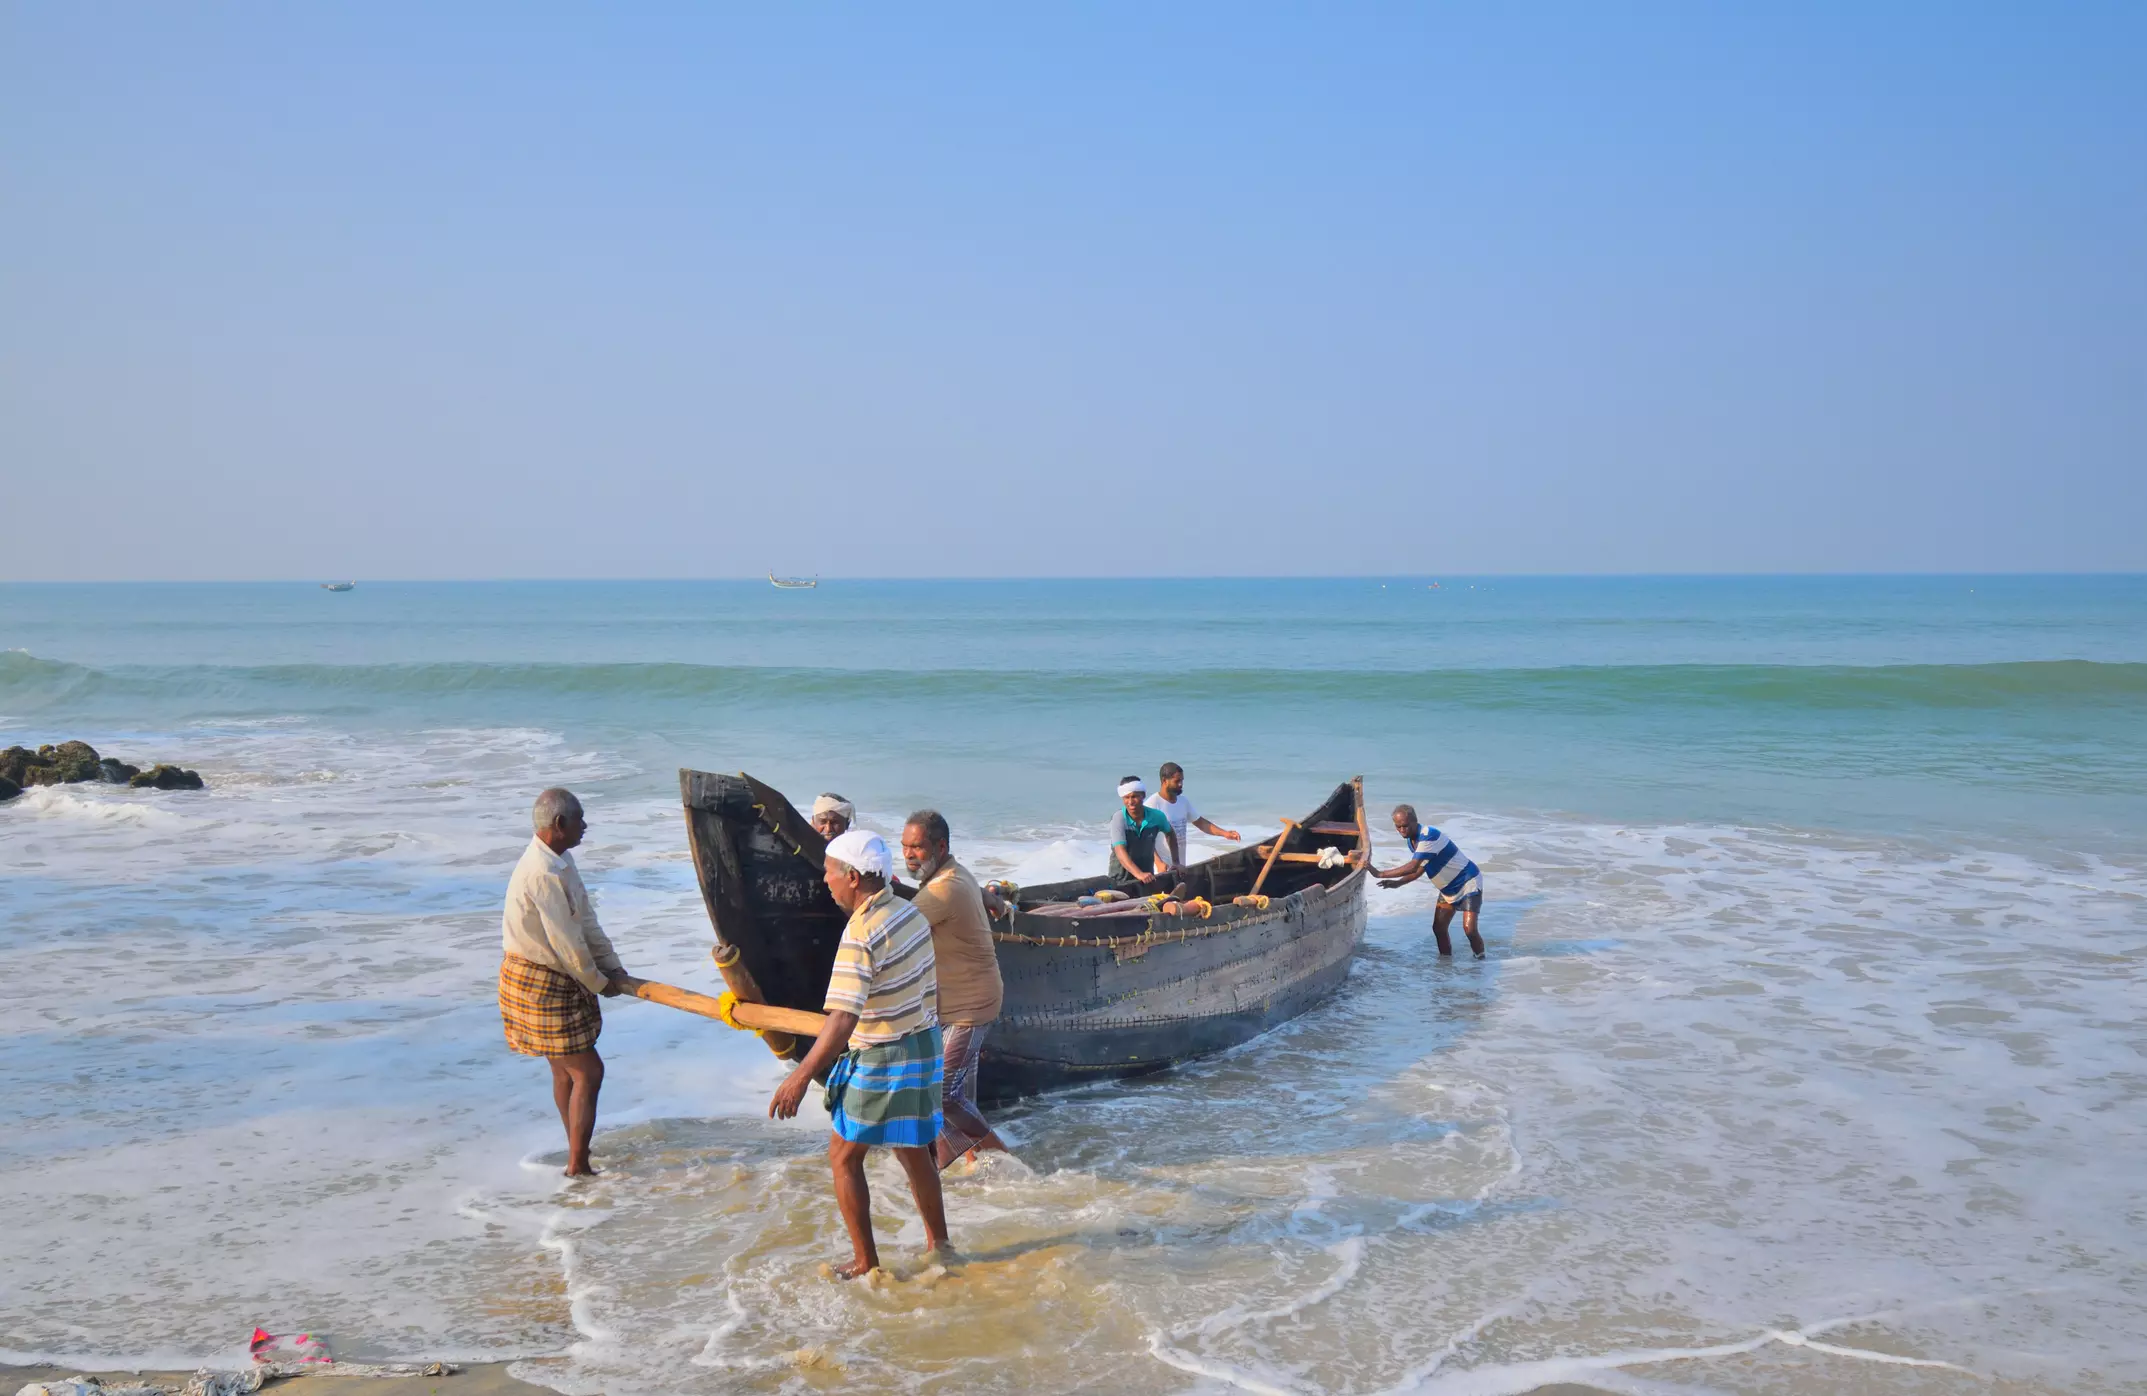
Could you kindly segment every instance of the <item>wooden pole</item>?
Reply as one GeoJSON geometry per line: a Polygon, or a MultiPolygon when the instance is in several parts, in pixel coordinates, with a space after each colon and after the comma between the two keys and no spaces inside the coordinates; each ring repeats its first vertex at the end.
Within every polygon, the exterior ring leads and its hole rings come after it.
{"type": "Polygon", "coordinates": [[[1283,847],[1297,826],[1295,821],[1284,819],[1279,833],[1262,869],[1251,888],[1251,895],[1259,895],[1262,886],[1278,860],[1283,847]]]}
{"type": "MultiPolygon", "coordinates": [[[[733,1014],[736,1023],[745,1028],[788,1033],[808,1038],[816,1038],[825,1024],[825,1015],[776,1006],[741,1001],[736,1003],[733,1014]]],[[[639,998],[722,1022],[723,1016],[718,999],[660,982],[623,975],[619,981],[626,991],[639,998]]]]}
{"type": "Polygon", "coordinates": [[[1359,839],[1359,849],[1364,855],[1365,865],[1369,867],[1372,848],[1368,825],[1365,802],[1363,777],[1360,775],[1353,778],[1352,782],[1355,798],[1355,821],[1359,839]]]}

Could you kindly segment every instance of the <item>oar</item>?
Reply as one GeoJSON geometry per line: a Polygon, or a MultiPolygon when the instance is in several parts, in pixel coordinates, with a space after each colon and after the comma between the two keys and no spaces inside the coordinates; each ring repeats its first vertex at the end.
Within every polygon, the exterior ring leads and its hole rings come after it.
{"type": "Polygon", "coordinates": [[[669,984],[621,975],[618,981],[625,990],[639,998],[726,1023],[739,1029],[788,1033],[808,1039],[816,1038],[825,1024],[824,1014],[771,1005],[734,1000],[726,1014],[724,1001],[669,984]]]}

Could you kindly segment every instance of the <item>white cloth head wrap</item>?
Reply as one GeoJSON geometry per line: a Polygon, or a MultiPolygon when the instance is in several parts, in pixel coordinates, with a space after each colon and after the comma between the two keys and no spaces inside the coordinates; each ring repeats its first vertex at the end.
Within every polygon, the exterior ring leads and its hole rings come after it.
{"type": "Polygon", "coordinates": [[[829,813],[837,813],[847,822],[854,822],[855,816],[854,807],[852,803],[832,794],[821,794],[815,799],[811,812],[811,817],[816,818],[829,813]]]}
{"type": "Polygon", "coordinates": [[[1145,796],[1147,788],[1143,781],[1137,778],[1124,781],[1118,786],[1117,791],[1120,798],[1135,793],[1139,793],[1145,796]]]}
{"type": "Polygon", "coordinates": [[[827,844],[827,856],[837,859],[865,875],[886,878],[892,874],[892,859],[887,845],[879,835],[862,830],[852,829],[838,836],[827,844]]]}

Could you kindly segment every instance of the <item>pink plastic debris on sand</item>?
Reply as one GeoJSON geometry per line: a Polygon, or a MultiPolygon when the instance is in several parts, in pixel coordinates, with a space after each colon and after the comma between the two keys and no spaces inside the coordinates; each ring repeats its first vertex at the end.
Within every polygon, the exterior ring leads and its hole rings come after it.
{"type": "Polygon", "coordinates": [[[329,1363],[333,1361],[324,1342],[307,1334],[277,1336],[256,1326],[249,1345],[253,1361],[258,1364],[295,1363],[329,1363]]]}

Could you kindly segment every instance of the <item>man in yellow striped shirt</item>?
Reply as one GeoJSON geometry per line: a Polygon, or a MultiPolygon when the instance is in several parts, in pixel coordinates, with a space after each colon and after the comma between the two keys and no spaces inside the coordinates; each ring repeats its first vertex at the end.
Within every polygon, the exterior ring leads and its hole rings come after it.
{"type": "Polygon", "coordinates": [[[893,857],[881,837],[855,828],[829,842],[823,876],[837,905],[851,914],[837,951],[824,1006],[828,1020],[811,1049],[771,1099],[770,1117],[793,1118],[815,1076],[827,1071],[825,1102],[831,1117],[830,1157],[838,1206],[853,1243],[854,1258],[837,1273],[852,1279],[878,1267],[864,1162],[872,1145],[892,1146],[906,1173],[925,1229],[928,1252],[947,1247],[947,1230],[933,1144],[941,1130],[942,1045],[936,1011],[937,979],[930,923],[921,912],[889,891],[893,857]]]}

